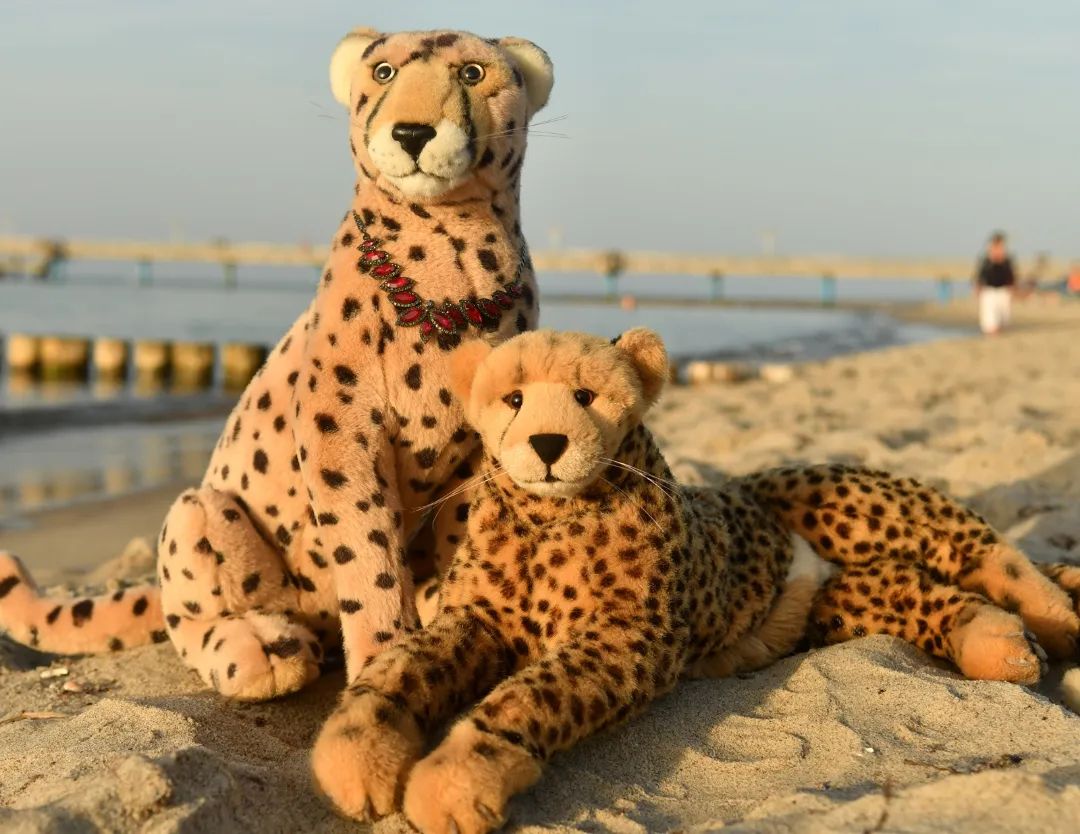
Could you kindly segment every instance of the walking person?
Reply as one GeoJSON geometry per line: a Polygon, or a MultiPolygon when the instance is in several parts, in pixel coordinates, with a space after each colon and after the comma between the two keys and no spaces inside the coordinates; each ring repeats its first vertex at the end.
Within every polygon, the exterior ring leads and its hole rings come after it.
{"type": "Polygon", "coordinates": [[[976,277],[976,290],[978,298],[980,328],[985,335],[996,335],[1009,323],[1012,298],[1015,292],[1017,280],[1014,266],[1006,248],[1005,234],[996,231],[991,237],[987,245],[986,252],[980,263],[976,277]]]}

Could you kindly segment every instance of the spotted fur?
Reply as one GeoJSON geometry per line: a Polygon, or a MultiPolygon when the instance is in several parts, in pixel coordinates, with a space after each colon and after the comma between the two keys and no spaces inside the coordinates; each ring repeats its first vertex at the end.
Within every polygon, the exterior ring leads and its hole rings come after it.
{"type": "MultiPolygon", "coordinates": [[[[160,589],[139,588],[108,598],[61,603],[41,598],[13,557],[0,560],[0,624],[23,641],[57,652],[101,651],[167,637],[207,684],[231,698],[262,699],[293,692],[317,676],[325,649],[342,641],[350,680],[369,659],[418,625],[406,545],[416,537],[430,503],[472,474],[478,440],[450,391],[447,358],[460,343],[497,343],[535,325],[537,310],[533,270],[519,221],[519,191],[527,122],[544,103],[551,86],[551,66],[541,49],[521,39],[485,40],[464,32],[377,33],[357,29],[340,44],[331,62],[331,87],[347,109],[350,141],[358,176],[355,197],[337,232],[314,299],[274,349],[230,415],[201,485],[180,495],[161,528],[157,571],[160,589]],[[418,328],[401,327],[389,294],[362,264],[361,227],[367,230],[425,298],[438,303],[485,296],[517,281],[523,289],[497,324],[424,341],[418,328]]],[[[444,512],[412,565],[429,574],[448,558],[464,527],[465,514],[460,501],[444,512]]]]}
{"type": "Polygon", "coordinates": [[[659,393],[669,366],[659,337],[639,328],[613,344],[589,336],[539,331],[518,337],[493,350],[481,343],[458,351],[453,362],[456,389],[485,444],[486,458],[468,517],[468,534],[445,576],[434,622],[366,664],[317,740],[313,761],[318,782],[342,812],[366,820],[401,807],[423,834],[488,832],[502,823],[508,798],[537,780],[547,757],[639,712],[684,676],[722,675],[761,667],[793,649],[809,633],[828,643],[870,633],[894,633],[957,665],[967,676],[1026,682],[1039,678],[1041,651],[1025,627],[1056,656],[1074,653],[1080,621],[1067,596],[972,512],[914,481],[870,470],[838,466],[781,469],[731,481],[720,489],[678,486],[641,418],[659,393]],[[425,756],[425,741],[464,708],[447,737],[425,756]],[[813,568],[807,559],[834,563],[835,576],[813,568]]]}

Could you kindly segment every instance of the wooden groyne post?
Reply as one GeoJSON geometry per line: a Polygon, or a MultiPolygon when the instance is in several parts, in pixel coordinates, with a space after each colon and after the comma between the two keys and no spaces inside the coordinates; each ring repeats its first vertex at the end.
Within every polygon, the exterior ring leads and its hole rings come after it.
{"type": "Polygon", "coordinates": [[[9,334],[0,339],[5,364],[10,377],[25,381],[100,381],[116,384],[130,381],[140,386],[155,388],[168,384],[178,390],[197,390],[219,385],[229,390],[242,389],[260,368],[268,353],[268,347],[260,344],[228,343],[221,344],[159,340],[127,340],[108,337],[91,338],[9,334]]]}

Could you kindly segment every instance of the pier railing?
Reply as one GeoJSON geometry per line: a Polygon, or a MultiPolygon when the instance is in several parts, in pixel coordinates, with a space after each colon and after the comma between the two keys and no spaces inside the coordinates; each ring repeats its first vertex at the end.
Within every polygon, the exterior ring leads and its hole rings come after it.
{"type": "MultiPolygon", "coordinates": [[[[865,258],[836,255],[772,256],[738,256],[610,250],[565,250],[533,252],[533,260],[538,272],[592,273],[604,277],[606,297],[617,297],[620,275],[640,274],[708,278],[712,299],[723,299],[725,276],[806,278],[820,281],[822,304],[836,302],[838,281],[849,279],[896,279],[937,282],[940,298],[948,300],[954,284],[970,282],[974,266],[974,259],[865,258]]],[[[23,236],[0,236],[0,271],[27,273],[47,278],[59,272],[68,261],[123,261],[135,263],[140,282],[152,283],[154,263],[207,263],[220,265],[225,286],[235,286],[239,266],[276,266],[321,268],[329,252],[325,246],[227,242],[191,243],[46,239],[23,236]]],[[[1066,264],[1040,257],[1021,265],[1021,274],[1054,276],[1064,273],[1066,264]]]]}

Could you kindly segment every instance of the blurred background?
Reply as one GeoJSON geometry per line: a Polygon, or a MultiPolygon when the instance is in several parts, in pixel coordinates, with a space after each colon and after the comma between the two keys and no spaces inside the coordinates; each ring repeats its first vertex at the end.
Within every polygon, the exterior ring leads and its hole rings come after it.
{"type": "Polygon", "coordinates": [[[734,0],[719,2],[423,2],[379,4],[310,0],[304,4],[234,0],[49,2],[6,0],[0,14],[0,245],[0,330],[6,357],[0,381],[0,525],[19,526],[31,511],[197,479],[235,391],[225,374],[224,344],[234,343],[234,362],[254,361],[306,304],[316,272],[311,268],[62,258],[64,241],[255,242],[323,247],[350,198],[354,177],[346,140],[347,119],[330,95],[325,71],[336,40],[357,24],[389,30],[461,27],[485,36],[519,35],[545,47],[556,65],[556,87],[529,147],[523,186],[525,230],[539,261],[545,325],[615,332],[638,322],[660,328],[681,361],[791,362],[974,331],[970,278],[989,232],[1004,228],[1021,278],[1034,295],[1060,281],[1080,251],[1078,232],[1080,108],[1080,6],[1071,0],[961,2],[825,0],[811,4],[734,0]],[[640,251],[744,258],[745,271],[544,270],[542,254],[579,251],[602,253],[640,251]],[[137,377],[137,341],[148,366],[171,344],[180,344],[206,374],[137,377]],[[111,351],[125,362],[119,381],[97,378],[93,362],[111,351]],[[86,374],[41,374],[43,351],[86,368],[86,374]],[[28,360],[38,373],[11,371],[28,360]]]}
{"type": "Polygon", "coordinates": [[[646,239],[678,251],[759,252],[764,244],[783,251],[883,255],[974,255],[991,228],[1004,226],[1023,250],[1073,254],[1080,178],[1075,152],[1080,131],[1080,6],[1071,0],[887,1],[831,0],[804,5],[771,0],[470,2],[364,3],[329,0],[296,3],[235,0],[49,2],[4,0],[0,58],[3,93],[0,231],[52,236],[255,240],[324,243],[350,193],[353,176],[344,136],[346,124],[327,86],[328,55],[345,31],[362,24],[384,29],[463,28],[485,36],[520,35],[546,48],[557,67],[554,93],[540,119],[565,116],[555,129],[569,139],[535,137],[530,147],[525,186],[526,227],[536,248],[545,248],[555,229],[563,246],[641,248],[646,239]]]}

